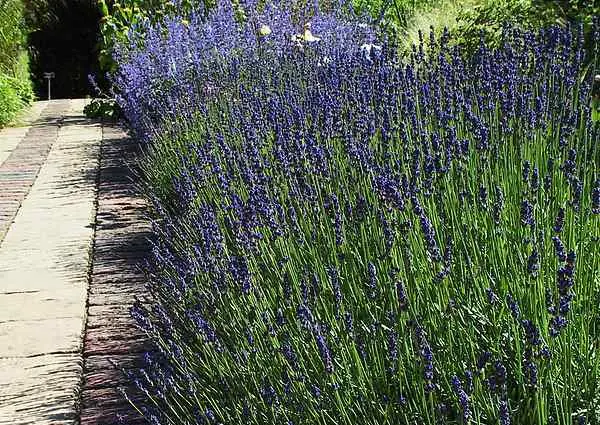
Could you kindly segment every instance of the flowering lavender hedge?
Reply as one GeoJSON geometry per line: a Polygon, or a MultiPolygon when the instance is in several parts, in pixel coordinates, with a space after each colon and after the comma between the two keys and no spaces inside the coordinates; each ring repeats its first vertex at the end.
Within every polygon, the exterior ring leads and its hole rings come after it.
{"type": "Polygon", "coordinates": [[[506,30],[504,47],[491,51],[484,45],[468,60],[447,45],[447,34],[415,49],[406,64],[384,45],[376,45],[370,28],[329,15],[312,18],[311,41],[283,7],[273,7],[240,30],[230,22],[233,11],[222,6],[211,16],[183,23],[172,21],[153,33],[146,28],[143,48],[123,51],[118,79],[121,103],[135,131],[147,142],[143,179],[156,211],[155,242],[148,286],[154,300],[150,306],[135,305],[133,314],[154,343],[155,351],[146,354],[146,367],[131,377],[149,400],[141,409],[152,424],[568,424],[598,423],[600,397],[600,125],[591,121],[590,94],[597,51],[583,52],[582,32],[554,28],[535,34],[506,30]]]}
{"type": "Polygon", "coordinates": [[[315,11],[305,10],[296,10],[292,3],[283,2],[277,5],[269,3],[258,13],[254,0],[247,0],[243,5],[245,12],[241,12],[228,2],[221,2],[213,9],[206,11],[202,9],[187,14],[185,19],[178,17],[167,18],[161,26],[151,25],[148,20],[133,28],[130,36],[131,44],[120,46],[114,53],[120,69],[115,77],[115,84],[120,90],[119,101],[133,127],[141,137],[152,137],[149,133],[162,132],[162,127],[158,123],[180,121],[181,115],[195,111],[218,93],[223,97],[231,90],[235,90],[242,79],[254,79],[280,57],[288,55],[302,43],[311,45],[311,50],[318,50],[321,60],[328,61],[334,57],[358,50],[364,44],[369,45],[374,39],[373,29],[365,23],[340,19],[342,4],[336,14],[318,14],[309,21],[310,29],[296,24],[297,15],[304,16],[315,11]],[[305,34],[314,38],[314,42],[305,42],[305,34]],[[247,15],[242,23],[238,22],[240,13],[247,15]],[[269,32],[261,37],[261,30],[269,32]]]}

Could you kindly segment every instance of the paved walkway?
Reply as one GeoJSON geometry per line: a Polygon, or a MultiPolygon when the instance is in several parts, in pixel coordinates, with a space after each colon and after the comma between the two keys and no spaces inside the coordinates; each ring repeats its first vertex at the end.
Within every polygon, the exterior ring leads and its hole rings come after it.
{"type": "MultiPolygon", "coordinates": [[[[131,143],[119,129],[104,127],[101,149],[101,165],[99,183],[96,231],[88,301],[88,316],[84,347],[84,383],[81,401],[81,425],[113,425],[116,417],[128,425],[144,423],[139,416],[123,399],[116,386],[127,384],[122,373],[111,365],[116,364],[123,368],[138,367],[144,351],[144,338],[136,328],[128,311],[135,297],[144,299],[144,277],[138,268],[148,251],[149,222],[143,219],[146,205],[132,188],[131,173],[127,165],[132,162],[137,151],[136,145],[131,143]]],[[[130,388],[130,396],[137,396],[130,388]]]]}
{"type": "MultiPolygon", "coordinates": [[[[61,100],[36,103],[29,114],[30,127],[0,130],[0,424],[114,424],[116,417],[102,416],[92,409],[109,403],[114,413],[128,414],[121,400],[116,397],[117,375],[106,359],[127,351],[141,338],[134,330],[126,309],[140,284],[140,279],[133,279],[128,291],[116,290],[138,271],[128,258],[126,264],[113,257],[101,257],[102,248],[109,248],[113,234],[106,232],[103,226],[122,221],[121,212],[134,198],[129,180],[123,179],[114,185],[102,166],[101,151],[113,149],[111,142],[118,138],[123,146],[132,146],[120,131],[87,120],[81,115],[85,100],[61,100]],[[110,217],[96,216],[97,211],[104,211],[112,196],[112,189],[124,191],[123,203],[113,206],[110,217]],[[102,295],[97,276],[106,268],[112,276],[102,288],[109,293],[114,288],[112,297],[102,295]],[[109,317],[103,309],[113,310],[115,305],[119,306],[118,312],[109,317]],[[117,334],[125,335],[119,340],[114,340],[117,334]],[[103,384],[94,386],[99,379],[103,384]]],[[[133,239],[145,230],[141,216],[142,203],[136,200],[138,208],[134,214],[128,213],[129,227],[124,234],[133,239]]],[[[138,258],[144,247],[134,247],[138,258]]],[[[134,354],[124,366],[133,364],[134,354]]],[[[119,242],[128,245],[126,237],[119,242]]]]}

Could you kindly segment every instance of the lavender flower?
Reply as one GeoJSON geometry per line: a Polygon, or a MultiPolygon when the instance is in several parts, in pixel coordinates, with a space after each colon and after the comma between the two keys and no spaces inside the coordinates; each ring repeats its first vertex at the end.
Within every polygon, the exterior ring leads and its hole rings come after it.
{"type": "Polygon", "coordinates": [[[325,371],[330,374],[333,373],[333,364],[332,355],[326,340],[321,331],[320,327],[316,326],[314,332],[313,332],[321,358],[325,367],[325,371]]]}
{"type": "Polygon", "coordinates": [[[492,391],[497,391],[503,393],[505,389],[506,385],[507,377],[507,372],[506,368],[501,361],[496,361],[494,364],[494,373],[488,380],[488,382],[492,391]]]}
{"type": "Polygon", "coordinates": [[[554,246],[556,254],[559,260],[565,262],[567,257],[564,244],[562,242],[558,236],[553,236],[552,239],[554,246]]]}
{"type": "Polygon", "coordinates": [[[507,401],[503,400],[501,400],[499,404],[499,417],[500,425],[509,425],[511,424],[510,415],[510,411],[509,406],[507,401]]]}
{"type": "Polygon", "coordinates": [[[530,200],[524,200],[521,204],[521,223],[525,226],[534,226],[533,205],[528,201],[530,200]]]}
{"type": "Polygon", "coordinates": [[[553,337],[557,337],[568,324],[567,316],[570,310],[570,304],[573,298],[571,290],[574,285],[574,275],[576,256],[575,252],[571,251],[567,255],[565,260],[566,264],[558,269],[557,274],[557,285],[559,296],[558,305],[555,305],[548,309],[554,314],[548,324],[549,334],[553,337]]]}
{"type": "Polygon", "coordinates": [[[378,282],[376,269],[373,263],[369,262],[368,267],[369,278],[368,283],[369,292],[368,294],[369,298],[373,299],[376,298],[378,290],[377,286],[377,282],[378,282]]]}
{"type": "Polygon", "coordinates": [[[525,333],[527,343],[532,346],[537,346],[541,344],[540,333],[536,326],[529,320],[523,320],[521,323],[525,333]]]}
{"type": "Polygon", "coordinates": [[[345,326],[347,333],[352,336],[354,332],[354,327],[352,314],[350,312],[346,312],[344,316],[345,326]]]}
{"type": "Polygon", "coordinates": [[[539,171],[537,167],[535,167],[532,173],[530,185],[533,192],[537,192],[539,190],[540,180],[539,175],[539,171]]]}
{"type": "Polygon", "coordinates": [[[502,189],[498,186],[496,186],[495,191],[495,200],[493,206],[493,218],[495,223],[498,224],[500,223],[501,213],[503,209],[504,205],[504,195],[502,189]]]}
{"type": "Polygon", "coordinates": [[[465,374],[465,385],[466,389],[465,390],[468,394],[472,394],[474,390],[473,374],[470,370],[466,370],[464,374],[465,374]]]}
{"type": "Polygon", "coordinates": [[[462,412],[463,422],[467,423],[472,419],[472,414],[470,406],[470,402],[468,394],[463,390],[461,381],[455,374],[452,378],[452,386],[455,393],[458,397],[462,412]]]}
{"type": "Polygon", "coordinates": [[[340,308],[342,301],[342,294],[339,276],[336,267],[328,267],[327,270],[332,287],[333,292],[335,301],[336,316],[340,315],[339,314],[340,308]]]}
{"type": "Polygon", "coordinates": [[[422,231],[426,242],[427,249],[431,256],[434,261],[438,261],[441,257],[440,250],[437,243],[435,236],[435,231],[431,222],[423,212],[419,217],[422,231]]]}
{"type": "Polygon", "coordinates": [[[388,174],[381,174],[375,178],[375,186],[378,193],[381,199],[393,207],[400,210],[404,210],[404,200],[399,187],[398,183],[391,178],[388,174]]]}
{"type": "Polygon", "coordinates": [[[244,294],[249,293],[252,288],[251,275],[248,269],[247,261],[244,257],[238,256],[233,258],[232,256],[230,266],[231,276],[234,282],[238,284],[244,294]]]}
{"type": "Polygon", "coordinates": [[[384,213],[380,211],[379,215],[379,219],[382,225],[384,235],[386,252],[389,253],[393,246],[395,238],[395,230],[386,218],[384,213]]]}
{"type": "Polygon", "coordinates": [[[593,187],[591,196],[592,212],[594,214],[600,214],[600,178],[598,178],[595,182],[594,187],[593,187]]]}
{"type": "Polygon", "coordinates": [[[401,281],[397,281],[396,286],[396,292],[398,300],[398,306],[400,311],[407,311],[409,303],[405,288],[402,282],[401,281]]]}
{"type": "Polygon", "coordinates": [[[537,387],[538,381],[538,369],[536,364],[533,358],[533,354],[530,346],[525,349],[523,357],[523,369],[527,380],[527,384],[534,388],[537,387]]]}
{"type": "Polygon", "coordinates": [[[549,332],[550,336],[555,337],[557,337],[563,329],[567,326],[568,322],[566,318],[561,315],[557,315],[553,317],[552,318],[549,323],[549,332]]]}
{"type": "Polygon", "coordinates": [[[492,289],[492,288],[487,287],[485,291],[489,303],[493,305],[498,303],[499,301],[499,299],[492,289]]]}
{"type": "Polygon", "coordinates": [[[507,294],[506,301],[513,317],[513,318],[518,320],[520,317],[520,309],[518,304],[514,299],[511,294],[507,294]]]}
{"type": "Polygon", "coordinates": [[[435,389],[434,378],[433,353],[426,337],[424,330],[418,324],[414,324],[414,332],[423,366],[423,375],[425,382],[424,388],[426,393],[432,392],[435,389]]]}
{"type": "Polygon", "coordinates": [[[555,222],[553,229],[556,233],[561,233],[563,229],[564,225],[565,217],[565,208],[560,208],[556,217],[555,222]]]}
{"type": "Polygon", "coordinates": [[[536,277],[540,267],[540,265],[539,252],[535,249],[533,249],[532,252],[528,258],[527,263],[527,269],[530,274],[536,277]]]}
{"type": "Polygon", "coordinates": [[[342,217],[341,213],[340,206],[337,196],[335,194],[331,194],[325,208],[329,209],[334,219],[334,226],[336,241],[336,243],[339,247],[344,242],[343,225],[342,217]]]}
{"type": "Polygon", "coordinates": [[[479,189],[479,193],[478,198],[480,205],[484,208],[486,208],[488,199],[488,195],[487,190],[484,185],[480,185],[479,189]]]}
{"type": "Polygon", "coordinates": [[[398,360],[398,340],[396,330],[392,330],[388,332],[387,344],[388,354],[388,358],[391,364],[390,369],[390,373],[394,373],[396,369],[396,364],[398,360]]]}
{"type": "Polygon", "coordinates": [[[568,156],[567,158],[561,167],[563,172],[564,172],[568,179],[571,179],[575,173],[576,167],[576,160],[577,152],[575,149],[571,148],[568,152],[568,156]]]}

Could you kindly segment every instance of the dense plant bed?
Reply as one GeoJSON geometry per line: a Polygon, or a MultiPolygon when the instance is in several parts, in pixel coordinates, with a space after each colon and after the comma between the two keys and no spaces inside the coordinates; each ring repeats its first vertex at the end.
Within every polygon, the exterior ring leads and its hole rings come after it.
{"type": "Polygon", "coordinates": [[[136,305],[132,312],[157,349],[146,356],[147,366],[131,378],[148,396],[148,404],[138,406],[153,424],[432,424],[436,423],[529,424],[595,423],[599,421],[600,389],[600,166],[599,125],[591,120],[591,84],[597,49],[597,31],[593,51],[583,52],[581,32],[552,28],[536,34],[506,30],[503,47],[491,51],[482,44],[470,60],[432,35],[428,51],[418,46],[406,63],[377,41],[370,27],[332,15],[305,15],[295,27],[292,10],[284,5],[249,15],[245,25],[235,26],[234,11],[222,5],[206,17],[167,21],[163,27],[140,29],[141,38],[120,51],[117,82],[122,109],[147,148],[142,163],[146,191],[155,208],[155,242],[148,286],[155,301],[149,306],[136,305]]]}

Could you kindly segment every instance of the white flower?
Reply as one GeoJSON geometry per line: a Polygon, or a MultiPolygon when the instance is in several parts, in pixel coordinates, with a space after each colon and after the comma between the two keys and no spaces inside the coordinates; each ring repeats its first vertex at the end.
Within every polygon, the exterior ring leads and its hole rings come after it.
{"type": "Polygon", "coordinates": [[[297,43],[300,44],[303,42],[311,43],[312,42],[317,42],[321,40],[321,38],[313,35],[310,29],[312,24],[308,23],[307,22],[304,26],[304,33],[302,34],[296,34],[292,36],[292,41],[297,43]]]}
{"type": "Polygon", "coordinates": [[[321,60],[318,61],[317,65],[322,66],[324,66],[332,62],[332,61],[331,57],[327,56],[323,56],[321,60]]]}
{"type": "Polygon", "coordinates": [[[321,38],[315,36],[311,33],[310,29],[305,29],[303,37],[304,41],[309,42],[317,42],[321,40],[321,38]]]}
{"type": "Polygon", "coordinates": [[[262,24],[259,29],[258,32],[260,36],[265,37],[271,34],[272,32],[271,28],[267,25],[266,24],[262,24]]]}
{"type": "Polygon", "coordinates": [[[381,52],[382,48],[381,46],[371,43],[365,43],[360,46],[360,50],[366,55],[369,56],[373,53],[372,52],[376,54],[376,53],[381,52]]]}

